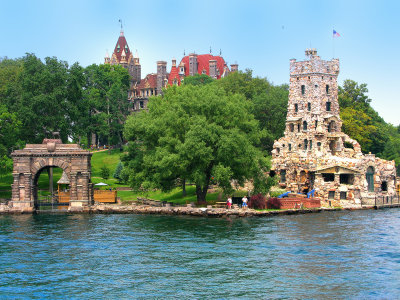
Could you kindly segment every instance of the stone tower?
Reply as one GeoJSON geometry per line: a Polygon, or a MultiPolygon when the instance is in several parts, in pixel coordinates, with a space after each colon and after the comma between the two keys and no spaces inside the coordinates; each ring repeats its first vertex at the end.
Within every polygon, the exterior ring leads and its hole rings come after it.
{"type": "Polygon", "coordinates": [[[395,168],[394,161],[389,162],[376,157],[372,154],[364,155],[358,142],[352,139],[341,131],[342,122],[339,113],[337,77],[339,73],[339,59],[333,59],[329,61],[322,60],[315,49],[307,49],[305,53],[307,60],[297,62],[294,58],[290,62],[290,79],[288,109],[284,136],[274,143],[272,154],[272,170],[278,174],[281,187],[291,192],[304,194],[312,191],[328,204],[347,206],[373,203],[376,196],[386,197],[395,195],[395,168]]]}
{"type": "Polygon", "coordinates": [[[157,94],[161,94],[162,92],[162,88],[166,86],[167,76],[166,68],[167,64],[167,62],[165,61],[157,61],[157,94]]]}

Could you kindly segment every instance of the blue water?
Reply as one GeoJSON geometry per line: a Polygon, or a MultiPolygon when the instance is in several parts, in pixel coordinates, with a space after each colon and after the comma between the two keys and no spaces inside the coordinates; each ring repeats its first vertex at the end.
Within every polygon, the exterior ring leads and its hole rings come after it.
{"type": "Polygon", "coordinates": [[[172,216],[137,215],[36,215],[0,216],[0,298],[48,298],[89,299],[142,298],[217,299],[240,298],[244,299],[275,298],[344,298],[348,299],[373,298],[400,299],[400,209],[372,211],[335,212],[265,218],[221,219],[172,216]]]}

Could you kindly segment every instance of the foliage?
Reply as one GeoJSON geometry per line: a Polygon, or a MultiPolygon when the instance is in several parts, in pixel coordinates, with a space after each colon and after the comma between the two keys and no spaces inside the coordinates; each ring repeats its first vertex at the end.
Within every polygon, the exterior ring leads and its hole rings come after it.
{"type": "Polygon", "coordinates": [[[97,65],[93,64],[85,69],[85,74],[87,82],[83,95],[86,105],[84,109],[85,113],[82,117],[82,123],[89,140],[92,133],[95,133],[102,138],[102,143],[109,145],[122,144],[122,134],[124,123],[128,114],[129,103],[127,100],[127,93],[129,86],[129,74],[127,70],[121,66],[101,65],[97,65]]]}
{"type": "Polygon", "coordinates": [[[249,206],[250,208],[259,209],[265,209],[266,207],[266,199],[264,195],[260,193],[252,196],[251,197],[249,201],[249,206]]]}
{"type": "Polygon", "coordinates": [[[129,153],[124,159],[125,167],[129,169],[129,183],[134,188],[169,190],[174,187],[177,179],[183,178],[196,184],[197,202],[204,202],[211,175],[225,192],[231,192],[231,182],[234,178],[241,186],[247,179],[256,178],[256,185],[266,185],[265,173],[269,168],[270,163],[256,145],[260,144],[261,134],[257,122],[251,113],[251,103],[239,94],[228,94],[215,83],[201,86],[185,85],[178,87],[174,86],[167,89],[163,97],[153,97],[149,103],[149,111],[129,116],[124,131],[126,138],[129,142],[129,153]]]}
{"type": "Polygon", "coordinates": [[[209,76],[205,74],[195,74],[194,76],[190,76],[186,77],[185,78],[183,82],[184,85],[204,85],[213,82],[213,79],[209,76]]]}
{"type": "Polygon", "coordinates": [[[1,156],[3,157],[0,156],[0,178],[1,178],[12,171],[13,166],[13,162],[12,159],[11,159],[5,155],[1,156]]]}
{"type": "Polygon", "coordinates": [[[5,105],[0,105],[0,157],[10,154],[15,146],[19,143],[18,138],[20,134],[21,127],[21,123],[18,119],[15,113],[9,113],[5,105]]]}
{"type": "Polygon", "coordinates": [[[120,161],[117,166],[114,172],[113,177],[119,181],[117,182],[121,182],[122,179],[121,174],[123,169],[123,165],[121,161],[120,161]]]}
{"type": "Polygon", "coordinates": [[[108,179],[110,175],[110,169],[105,165],[101,168],[100,173],[102,178],[104,179],[108,179]]]}
{"type": "Polygon", "coordinates": [[[225,78],[218,81],[218,83],[227,93],[244,95],[252,104],[251,111],[256,119],[259,121],[260,130],[263,130],[263,137],[261,140],[260,146],[267,151],[271,151],[273,146],[274,140],[276,140],[283,136],[287,111],[288,93],[288,85],[275,86],[268,82],[268,80],[264,78],[253,78],[251,70],[246,70],[246,72],[234,72],[225,78]]]}

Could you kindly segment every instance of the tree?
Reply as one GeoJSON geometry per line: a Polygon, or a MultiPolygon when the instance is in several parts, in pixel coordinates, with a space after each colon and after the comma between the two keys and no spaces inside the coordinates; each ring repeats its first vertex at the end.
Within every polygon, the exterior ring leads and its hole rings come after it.
{"type": "Polygon", "coordinates": [[[103,165],[100,170],[100,174],[103,179],[108,179],[110,175],[110,170],[107,166],[103,165]]]}
{"type": "Polygon", "coordinates": [[[287,111],[288,93],[288,85],[275,86],[267,81],[265,78],[253,78],[251,70],[246,70],[246,72],[234,72],[217,82],[227,93],[237,94],[238,93],[243,95],[253,103],[252,112],[257,120],[259,121],[260,129],[264,131],[264,136],[261,141],[261,145],[265,150],[270,152],[272,150],[274,141],[283,136],[287,111]]]}
{"type": "Polygon", "coordinates": [[[153,97],[149,102],[148,111],[143,111],[128,118],[124,131],[125,137],[129,141],[128,154],[124,159],[125,165],[130,175],[129,182],[132,188],[139,189],[159,188],[163,190],[169,190],[174,187],[178,178],[183,178],[195,183],[197,200],[200,204],[205,201],[208,187],[212,176],[220,187],[227,192],[231,191],[231,183],[234,179],[241,185],[247,180],[254,179],[255,189],[264,191],[268,188],[265,174],[268,170],[270,165],[269,161],[258,147],[262,137],[257,121],[251,113],[252,103],[239,94],[228,94],[215,83],[197,86],[190,85],[174,86],[167,89],[163,97],[153,97]]]}
{"type": "Polygon", "coordinates": [[[121,161],[120,160],[114,172],[113,177],[119,181],[117,182],[120,182],[122,178],[121,174],[123,169],[123,165],[121,161]]]}
{"type": "Polygon", "coordinates": [[[103,142],[109,145],[113,144],[122,143],[122,138],[123,126],[129,111],[129,103],[127,100],[128,96],[127,92],[129,88],[129,74],[127,70],[121,66],[117,65],[93,65],[86,68],[85,73],[87,80],[87,84],[84,93],[84,97],[87,104],[86,117],[89,121],[87,127],[88,139],[92,132],[103,138],[103,142]]]}
{"type": "Polygon", "coordinates": [[[19,142],[18,138],[20,134],[21,124],[17,117],[15,113],[9,113],[5,105],[0,105],[0,157],[7,156],[11,153],[13,149],[19,142]]]}
{"type": "Polygon", "coordinates": [[[214,81],[211,77],[205,74],[194,74],[196,75],[186,77],[183,82],[184,85],[203,85],[208,84],[214,81]]]}
{"type": "Polygon", "coordinates": [[[388,125],[370,105],[371,99],[367,96],[368,90],[366,84],[358,84],[357,82],[350,80],[344,80],[343,87],[339,87],[338,99],[341,110],[340,115],[343,121],[343,131],[352,138],[357,140],[360,144],[362,149],[365,153],[371,152],[379,155],[384,151],[385,145],[389,141],[388,125]]]}

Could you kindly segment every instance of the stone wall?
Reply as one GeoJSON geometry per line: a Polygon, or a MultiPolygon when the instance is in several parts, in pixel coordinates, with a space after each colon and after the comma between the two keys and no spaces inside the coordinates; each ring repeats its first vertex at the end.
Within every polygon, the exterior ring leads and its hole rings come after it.
{"type": "Polygon", "coordinates": [[[275,142],[272,153],[273,159],[272,169],[276,171],[280,179],[280,186],[290,191],[302,193],[315,189],[317,195],[323,200],[344,206],[349,205],[361,205],[363,199],[367,203],[377,195],[395,195],[395,178],[396,174],[394,161],[387,161],[377,158],[372,154],[364,155],[358,142],[352,139],[341,131],[342,122],[339,113],[337,77],[339,73],[339,59],[328,61],[321,60],[315,49],[306,49],[307,60],[298,62],[293,58],[290,63],[290,80],[288,110],[284,137],[275,142]],[[367,175],[367,170],[373,170],[373,174],[367,175]],[[369,183],[367,181],[369,175],[369,183]]]}

